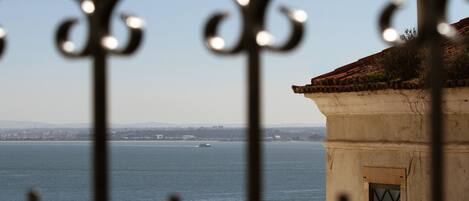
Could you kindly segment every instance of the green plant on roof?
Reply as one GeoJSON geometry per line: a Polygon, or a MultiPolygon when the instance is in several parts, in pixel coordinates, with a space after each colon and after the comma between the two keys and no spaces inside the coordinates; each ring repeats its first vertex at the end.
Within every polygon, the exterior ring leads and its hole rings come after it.
{"type": "Polygon", "coordinates": [[[371,73],[367,75],[366,76],[367,81],[370,82],[385,82],[389,80],[390,80],[388,76],[385,72],[374,72],[372,73],[371,73]]]}
{"type": "MultiPolygon", "coordinates": [[[[418,77],[422,69],[422,58],[423,56],[419,48],[408,46],[403,46],[401,47],[394,47],[389,49],[381,60],[380,60],[378,65],[384,68],[384,71],[387,77],[391,80],[395,80],[404,81],[418,77]]],[[[409,42],[417,38],[417,31],[414,29],[407,29],[401,37],[402,40],[409,42]]]]}
{"type": "MultiPolygon", "coordinates": [[[[382,58],[378,62],[378,66],[383,68],[387,79],[395,81],[405,81],[413,79],[417,79],[423,82],[428,74],[428,70],[425,66],[425,48],[420,47],[420,48],[412,46],[404,46],[400,47],[396,47],[390,48],[382,58]]],[[[456,55],[447,55],[448,59],[445,59],[445,79],[454,80],[465,79],[469,79],[469,47],[460,48],[458,45],[459,50],[456,55]]],[[[417,39],[417,33],[416,29],[407,29],[400,38],[406,42],[410,42],[417,39]]]]}

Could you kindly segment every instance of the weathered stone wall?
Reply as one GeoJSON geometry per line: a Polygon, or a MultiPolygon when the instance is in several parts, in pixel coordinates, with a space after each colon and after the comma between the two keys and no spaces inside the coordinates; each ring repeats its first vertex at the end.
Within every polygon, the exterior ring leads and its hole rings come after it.
{"type": "MultiPolygon", "coordinates": [[[[373,114],[371,115],[335,115],[327,117],[327,139],[332,141],[336,140],[365,141],[379,142],[383,141],[396,142],[417,142],[422,143],[430,141],[428,122],[428,116],[424,115],[408,114],[373,114]]],[[[445,126],[445,141],[453,143],[469,143],[469,114],[446,114],[444,120],[445,126]]]]}
{"type": "MultiPolygon", "coordinates": [[[[402,201],[423,201],[430,200],[428,191],[430,175],[429,166],[429,125],[426,113],[429,98],[427,94],[418,90],[382,90],[384,91],[366,92],[315,94],[306,94],[306,97],[313,99],[321,111],[327,118],[327,139],[324,143],[327,155],[327,201],[335,201],[340,192],[348,194],[353,201],[361,201],[365,199],[363,175],[361,171],[363,167],[375,167],[406,168],[406,196],[402,201]]],[[[469,200],[469,156],[469,88],[445,89],[445,134],[446,146],[445,150],[446,168],[446,200],[457,201],[469,200]]]]}

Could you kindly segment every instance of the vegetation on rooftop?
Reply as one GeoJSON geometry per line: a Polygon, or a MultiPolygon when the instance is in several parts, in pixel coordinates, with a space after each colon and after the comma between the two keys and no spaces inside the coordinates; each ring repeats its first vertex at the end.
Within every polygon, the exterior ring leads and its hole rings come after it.
{"type": "MultiPolygon", "coordinates": [[[[397,80],[404,81],[419,77],[420,73],[422,72],[423,60],[424,55],[422,50],[416,47],[412,46],[401,46],[389,49],[382,59],[380,59],[378,65],[383,68],[386,76],[391,80],[397,80]]],[[[407,42],[411,42],[416,39],[417,35],[417,31],[414,29],[407,29],[401,37],[401,39],[407,42]]]]}
{"type": "MultiPolygon", "coordinates": [[[[423,83],[429,68],[425,64],[425,48],[412,46],[401,46],[399,47],[394,47],[389,49],[384,56],[376,61],[376,66],[383,69],[383,73],[374,73],[367,75],[367,79],[372,82],[374,81],[378,82],[395,81],[407,81],[416,79],[423,83]]],[[[465,47],[457,51],[455,55],[449,55],[449,58],[445,58],[445,75],[442,75],[447,79],[452,80],[469,79],[469,48],[465,47]]],[[[417,35],[416,29],[407,29],[400,38],[406,42],[411,42],[416,39],[417,35]]]]}
{"type": "Polygon", "coordinates": [[[463,51],[458,54],[454,58],[449,60],[447,63],[447,78],[451,80],[465,79],[469,78],[469,49],[467,46],[463,51]]]}

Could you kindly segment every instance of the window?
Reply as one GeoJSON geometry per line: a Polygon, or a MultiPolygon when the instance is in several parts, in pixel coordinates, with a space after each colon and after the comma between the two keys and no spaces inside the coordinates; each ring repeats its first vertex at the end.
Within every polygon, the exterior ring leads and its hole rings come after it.
{"type": "Polygon", "coordinates": [[[364,185],[364,201],[406,201],[406,173],[405,168],[397,168],[375,167],[362,167],[362,173],[364,185]]]}
{"type": "Polygon", "coordinates": [[[398,185],[375,184],[373,183],[369,185],[369,197],[370,201],[400,201],[400,186],[398,185]]]}

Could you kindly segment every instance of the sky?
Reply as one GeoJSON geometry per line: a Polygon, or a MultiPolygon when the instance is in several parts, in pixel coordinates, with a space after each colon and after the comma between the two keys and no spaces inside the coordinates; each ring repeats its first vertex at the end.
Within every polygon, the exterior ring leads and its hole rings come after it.
{"type": "MultiPolygon", "coordinates": [[[[240,17],[233,0],[122,0],[114,13],[113,32],[120,41],[125,41],[127,34],[117,16],[125,10],[143,18],[146,22],[145,39],[139,51],[131,57],[110,57],[110,118],[112,123],[157,122],[183,124],[244,124],[246,114],[245,55],[231,56],[214,55],[205,48],[202,38],[202,31],[207,18],[216,11],[227,10],[232,14],[228,21],[221,26],[221,33],[229,45],[236,40],[240,31],[240,17]]],[[[68,59],[61,56],[56,49],[53,40],[58,24],[69,17],[76,17],[84,21],[84,16],[75,0],[45,0],[37,1],[15,0],[0,1],[0,22],[8,33],[8,47],[0,62],[0,120],[25,121],[35,121],[51,123],[88,123],[91,118],[91,64],[89,59],[68,59]]],[[[265,124],[295,124],[316,125],[325,123],[325,118],[312,101],[292,92],[291,86],[308,84],[311,78],[388,47],[380,39],[376,23],[379,14],[388,1],[382,0],[341,1],[337,0],[274,0],[268,9],[267,28],[279,42],[289,34],[288,23],[278,11],[280,4],[306,11],[309,17],[306,26],[306,36],[298,49],[286,54],[266,52],[262,53],[263,65],[263,120],[265,124]]],[[[416,26],[416,2],[410,1],[397,15],[395,25],[401,31],[416,26]]],[[[468,16],[469,4],[464,1],[451,1],[448,17],[451,23],[468,16]]],[[[86,39],[86,23],[82,23],[72,34],[73,41],[80,47],[86,39]]]]}

